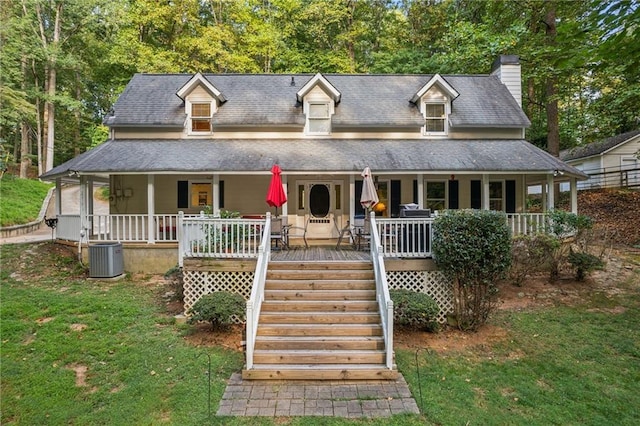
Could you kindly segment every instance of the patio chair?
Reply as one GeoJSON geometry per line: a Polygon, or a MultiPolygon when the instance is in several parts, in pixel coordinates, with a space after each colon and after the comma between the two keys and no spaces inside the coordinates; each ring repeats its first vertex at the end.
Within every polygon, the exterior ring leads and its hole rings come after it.
{"type": "Polygon", "coordinates": [[[279,245],[280,243],[283,249],[288,249],[288,242],[286,237],[288,225],[287,224],[288,219],[285,215],[280,217],[274,218],[271,219],[271,226],[270,241],[274,244],[276,249],[280,249],[279,245]]]}
{"type": "Polygon", "coordinates": [[[305,221],[304,227],[294,226],[291,225],[284,227],[284,239],[286,242],[287,247],[290,247],[291,242],[291,238],[297,239],[301,238],[303,239],[305,248],[308,248],[308,243],[306,237],[306,235],[310,219],[309,216],[305,221]]]}
{"type": "Polygon", "coordinates": [[[371,233],[370,231],[371,227],[370,219],[366,216],[362,219],[356,219],[354,229],[354,238],[356,250],[365,250],[369,249],[370,245],[371,233]]]}
{"type": "Polygon", "coordinates": [[[349,244],[353,244],[355,248],[355,239],[353,231],[349,220],[347,220],[346,224],[341,230],[338,226],[335,214],[334,216],[334,226],[338,234],[338,240],[336,245],[336,249],[340,249],[343,241],[345,237],[349,244]]]}

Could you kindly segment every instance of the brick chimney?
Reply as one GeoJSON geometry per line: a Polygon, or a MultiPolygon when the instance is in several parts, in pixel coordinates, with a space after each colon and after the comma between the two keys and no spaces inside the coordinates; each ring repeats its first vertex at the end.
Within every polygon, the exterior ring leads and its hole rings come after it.
{"type": "Polygon", "coordinates": [[[521,67],[519,61],[519,57],[516,55],[501,55],[493,62],[491,74],[497,76],[500,80],[508,89],[517,102],[520,107],[522,107],[522,94],[521,67]]]}

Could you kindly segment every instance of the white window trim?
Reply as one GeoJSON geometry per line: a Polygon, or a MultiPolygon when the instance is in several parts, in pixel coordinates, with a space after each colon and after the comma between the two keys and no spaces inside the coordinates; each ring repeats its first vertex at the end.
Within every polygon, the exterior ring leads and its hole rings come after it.
{"type": "Polygon", "coordinates": [[[425,136],[447,136],[449,133],[449,124],[450,106],[450,102],[447,100],[430,100],[422,102],[422,112],[425,122],[424,126],[422,128],[422,134],[425,136]],[[431,132],[427,131],[426,120],[430,117],[427,117],[427,105],[444,105],[444,131],[440,132],[431,132]]]}
{"type": "Polygon", "coordinates": [[[313,100],[305,102],[305,112],[306,118],[305,131],[305,135],[311,135],[315,136],[322,135],[326,136],[331,134],[331,123],[333,112],[333,108],[331,102],[322,100],[314,101],[316,100],[313,100]],[[328,120],[329,126],[329,130],[326,132],[312,132],[310,129],[310,121],[313,120],[328,120]],[[310,117],[311,105],[321,105],[326,106],[327,112],[327,118],[314,118],[310,117]]]}
{"type": "Polygon", "coordinates": [[[429,183],[443,183],[444,185],[445,192],[444,205],[443,209],[448,209],[449,195],[449,186],[447,180],[433,179],[424,179],[424,198],[425,208],[430,208],[428,205],[429,198],[428,195],[428,187],[429,183]]]}
{"type": "MultiPolygon", "coordinates": [[[[210,99],[193,99],[185,102],[186,111],[187,115],[187,129],[189,135],[208,135],[213,134],[213,124],[212,119],[213,115],[216,111],[216,104],[214,100],[210,99]],[[210,114],[208,118],[210,122],[210,131],[194,131],[192,128],[192,104],[210,104],[210,114]]],[[[206,117],[197,117],[195,118],[202,119],[206,117]]]]}

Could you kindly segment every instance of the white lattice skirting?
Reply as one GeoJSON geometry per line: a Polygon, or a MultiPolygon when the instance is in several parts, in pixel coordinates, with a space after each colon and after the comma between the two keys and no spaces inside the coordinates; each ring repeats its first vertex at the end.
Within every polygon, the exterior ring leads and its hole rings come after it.
{"type": "Polygon", "coordinates": [[[389,288],[393,290],[399,290],[403,289],[427,294],[433,298],[440,308],[440,312],[437,318],[438,323],[445,323],[447,315],[453,311],[453,296],[448,282],[442,272],[438,271],[387,271],[387,277],[389,288]]]}
{"type": "MultiPolygon", "coordinates": [[[[187,312],[201,296],[217,291],[228,291],[240,294],[246,299],[250,298],[251,289],[253,282],[254,272],[242,271],[207,271],[189,270],[185,268],[183,275],[184,279],[184,308],[187,312]]],[[[390,289],[404,289],[428,294],[437,302],[441,309],[437,319],[441,323],[446,322],[446,315],[453,311],[452,295],[447,281],[442,273],[438,271],[387,271],[387,277],[390,289]]]]}
{"type": "Polygon", "coordinates": [[[189,310],[198,299],[204,295],[217,291],[227,291],[240,294],[247,300],[250,298],[254,275],[254,271],[208,271],[188,270],[185,268],[183,275],[184,306],[185,312],[189,310]]]}

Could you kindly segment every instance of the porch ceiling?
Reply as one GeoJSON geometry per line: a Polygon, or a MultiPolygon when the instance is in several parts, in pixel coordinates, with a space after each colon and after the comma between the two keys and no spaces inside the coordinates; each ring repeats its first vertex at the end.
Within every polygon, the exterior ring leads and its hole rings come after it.
{"type": "Polygon", "coordinates": [[[368,165],[375,173],[397,173],[401,172],[436,173],[486,172],[495,173],[548,173],[558,170],[566,175],[584,179],[586,175],[540,149],[523,140],[458,140],[302,139],[269,140],[249,139],[219,140],[194,140],[131,139],[127,140],[111,140],[45,173],[41,178],[50,179],[77,174],[155,173],[258,172],[268,173],[273,164],[279,164],[284,173],[307,173],[328,172],[345,173],[358,172],[368,165]]]}

